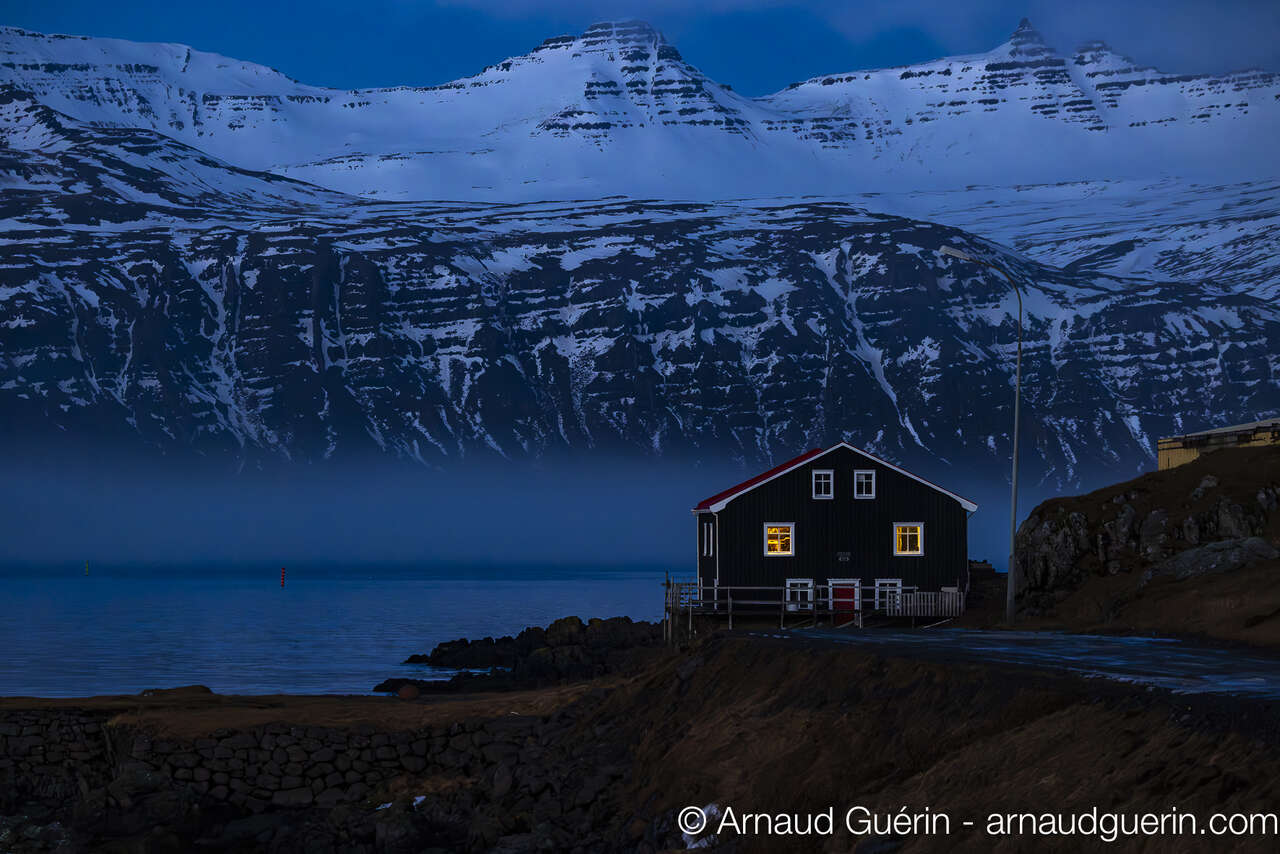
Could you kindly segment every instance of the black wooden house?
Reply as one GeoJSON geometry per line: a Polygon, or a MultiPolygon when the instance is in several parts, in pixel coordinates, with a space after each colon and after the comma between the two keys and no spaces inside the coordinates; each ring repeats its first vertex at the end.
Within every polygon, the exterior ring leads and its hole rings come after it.
{"type": "Polygon", "coordinates": [[[697,523],[698,600],[709,609],[722,610],[728,599],[785,601],[787,609],[878,610],[901,615],[953,614],[962,609],[967,577],[967,520],[977,504],[844,442],[825,449],[814,449],[699,503],[693,510],[697,523]]]}

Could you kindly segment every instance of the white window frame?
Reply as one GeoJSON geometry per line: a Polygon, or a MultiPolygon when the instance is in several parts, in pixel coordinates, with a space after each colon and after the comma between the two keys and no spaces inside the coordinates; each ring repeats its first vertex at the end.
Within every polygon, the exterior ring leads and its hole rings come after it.
{"type": "Polygon", "coordinates": [[[853,494],[855,499],[864,500],[873,500],[876,498],[877,486],[876,470],[859,469],[854,471],[853,478],[853,494]],[[870,494],[859,494],[858,487],[858,481],[859,475],[870,475],[871,481],[871,490],[870,494]]]}
{"type": "Polygon", "coordinates": [[[834,499],[834,469],[815,469],[811,471],[811,495],[814,500],[830,500],[834,499]],[[830,490],[829,494],[818,494],[818,475],[826,475],[829,479],[830,490]]]}
{"type": "Polygon", "coordinates": [[[814,609],[814,578],[785,578],[785,587],[786,611],[808,611],[814,609]],[[804,595],[792,597],[798,593],[802,593],[804,595]]]}
{"type": "Polygon", "coordinates": [[[794,557],[796,554],[796,522],[765,522],[762,527],[763,541],[762,547],[764,556],[769,557],[794,557]],[[768,529],[771,527],[789,527],[791,530],[791,551],[786,553],[782,552],[770,552],[768,549],[768,529]]]}
{"type": "Polygon", "coordinates": [[[854,594],[854,611],[861,611],[862,601],[861,578],[828,578],[828,606],[831,611],[835,612],[835,588],[853,589],[854,594]]]}
{"type": "Polygon", "coordinates": [[[876,578],[874,581],[875,585],[874,602],[874,610],[883,610],[887,608],[888,600],[884,591],[894,590],[899,598],[902,596],[902,578],[876,578]]]}
{"type": "Polygon", "coordinates": [[[912,521],[908,522],[892,522],[893,553],[895,557],[899,556],[906,557],[923,557],[925,553],[925,538],[924,523],[917,521],[912,521]],[[897,535],[899,526],[918,526],[919,530],[919,552],[899,552],[897,535]]]}
{"type": "Polygon", "coordinates": [[[702,545],[701,556],[706,557],[714,557],[714,523],[705,521],[702,524],[702,545]]]}

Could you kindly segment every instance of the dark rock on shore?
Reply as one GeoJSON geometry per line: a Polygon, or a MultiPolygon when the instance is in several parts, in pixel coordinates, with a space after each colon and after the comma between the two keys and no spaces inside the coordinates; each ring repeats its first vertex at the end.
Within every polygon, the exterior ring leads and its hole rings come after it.
{"type": "Polygon", "coordinates": [[[450,668],[491,668],[496,667],[511,668],[519,658],[546,644],[546,631],[540,627],[528,627],[515,637],[506,636],[496,639],[488,637],[477,640],[461,639],[439,643],[431,653],[410,655],[405,664],[427,664],[432,666],[450,668]]]}
{"type": "Polygon", "coordinates": [[[613,672],[633,662],[644,650],[661,644],[662,624],[621,617],[583,621],[577,616],[558,619],[546,628],[529,627],[515,637],[487,638],[476,640],[460,639],[439,644],[430,653],[411,655],[404,663],[463,669],[489,670],[483,673],[460,673],[447,680],[427,680],[399,677],[387,679],[373,688],[374,692],[397,692],[404,686],[415,686],[422,694],[482,690],[511,690],[592,678],[613,672]]]}

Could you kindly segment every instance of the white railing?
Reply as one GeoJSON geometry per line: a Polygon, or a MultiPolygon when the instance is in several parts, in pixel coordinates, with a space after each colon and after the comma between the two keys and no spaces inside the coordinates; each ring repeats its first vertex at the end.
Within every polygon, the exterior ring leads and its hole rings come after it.
{"type": "Polygon", "coordinates": [[[766,586],[708,586],[695,582],[670,582],[667,588],[666,612],[672,614],[715,613],[746,616],[753,612],[781,612],[783,620],[789,614],[793,616],[860,616],[865,612],[878,612],[890,617],[953,617],[963,615],[966,595],[959,591],[919,591],[913,588],[854,588],[847,585],[814,585],[810,587],[766,586]],[[852,591],[856,598],[846,598],[852,591]]]}
{"type": "Polygon", "coordinates": [[[906,592],[890,597],[886,604],[885,613],[890,616],[936,616],[947,617],[960,616],[964,610],[964,593],[955,591],[931,592],[906,592]]]}

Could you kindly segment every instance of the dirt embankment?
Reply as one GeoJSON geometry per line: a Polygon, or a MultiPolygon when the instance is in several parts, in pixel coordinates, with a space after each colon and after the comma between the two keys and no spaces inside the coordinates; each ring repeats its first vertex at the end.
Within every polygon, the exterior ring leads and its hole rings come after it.
{"type": "MultiPolygon", "coordinates": [[[[72,775],[40,817],[3,823],[14,851],[43,850],[40,839],[69,839],[83,850],[183,851],[203,838],[207,847],[246,851],[622,851],[643,854],[688,847],[675,824],[680,808],[713,804],[741,813],[802,814],[862,806],[879,815],[928,809],[952,817],[950,835],[867,834],[857,839],[838,825],[831,836],[718,836],[716,851],[1074,851],[1099,847],[1094,839],[988,835],[982,831],[991,812],[1189,812],[1206,821],[1212,814],[1280,810],[1280,716],[1272,706],[1210,698],[1185,699],[1115,684],[1002,667],[887,658],[860,650],[720,634],[679,653],[658,651],[638,669],[566,688],[409,702],[370,699],[358,713],[363,724],[344,723],[309,698],[278,699],[278,724],[260,724],[261,706],[223,697],[219,730],[190,697],[154,698],[150,708],[105,724],[130,737],[82,787],[72,775]],[[219,774],[246,780],[235,800],[210,797],[219,774]],[[305,786],[359,792],[335,805],[302,795],[305,786]],[[157,752],[160,736],[138,737],[167,726],[169,744],[157,752]],[[238,703],[247,705],[246,718],[233,728],[238,703]],[[300,726],[289,717],[306,712],[312,726],[300,726]],[[273,796],[291,775],[288,796],[273,796]]],[[[1113,851],[1205,851],[1200,837],[1120,839],[1113,851]]],[[[1274,850],[1275,836],[1229,839],[1232,849],[1274,850]]],[[[24,810],[40,799],[32,786],[24,810]]],[[[27,758],[36,745],[21,736],[27,758]]]]}
{"type": "MultiPolygon", "coordinates": [[[[738,840],[740,851],[849,851],[860,841],[858,850],[967,851],[1088,850],[1097,840],[990,836],[980,832],[991,812],[1169,811],[1170,806],[1206,817],[1215,812],[1277,811],[1280,801],[1280,722],[1273,707],[1204,697],[1190,700],[1110,683],[1004,668],[893,659],[845,649],[797,648],[785,641],[726,638],[713,640],[688,659],[666,665],[614,689],[594,715],[617,723],[634,746],[634,773],[625,798],[653,817],[685,804],[730,806],[739,811],[812,813],[835,805],[837,814],[857,804],[881,813],[929,808],[952,815],[953,835],[896,839],[854,840],[846,834],[789,841],[775,837],[738,840]],[[975,831],[953,827],[966,818],[978,822],[975,831]]],[[[1204,850],[1199,839],[1167,837],[1119,842],[1119,850],[1165,851],[1204,850]]],[[[1231,842],[1246,849],[1269,850],[1276,838],[1251,837],[1231,842]]]]}
{"type": "Polygon", "coordinates": [[[1148,474],[1080,496],[1055,499],[1040,504],[1021,525],[1017,534],[1018,600],[1020,613],[1031,627],[1097,631],[1193,635],[1263,646],[1280,646],[1280,447],[1217,450],[1181,467],[1148,474]]]}

